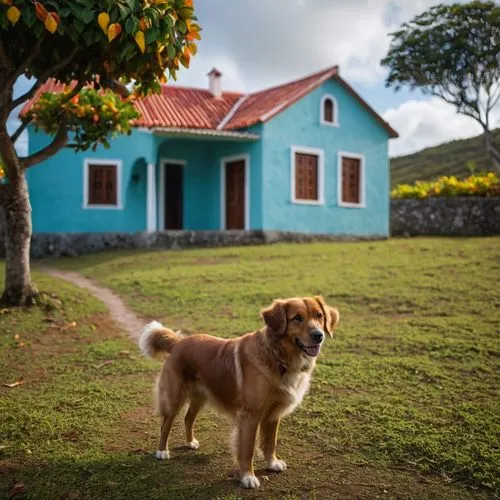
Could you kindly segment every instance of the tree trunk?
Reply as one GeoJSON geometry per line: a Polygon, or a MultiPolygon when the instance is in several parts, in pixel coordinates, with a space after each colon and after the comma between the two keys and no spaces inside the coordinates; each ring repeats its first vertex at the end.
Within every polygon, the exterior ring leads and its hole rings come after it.
{"type": "Polygon", "coordinates": [[[5,283],[4,293],[0,301],[3,305],[14,306],[32,305],[38,292],[36,288],[31,281],[30,264],[30,244],[32,231],[31,214],[31,207],[25,177],[23,172],[15,187],[10,188],[1,201],[5,219],[5,252],[6,256],[5,283]]]}
{"type": "Polygon", "coordinates": [[[500,153],[493,139],[493,136],[490,130],[485,129],[485,140],[486,148],[491,158],[493,169],[498,173],[500,173],[500,153]]]}

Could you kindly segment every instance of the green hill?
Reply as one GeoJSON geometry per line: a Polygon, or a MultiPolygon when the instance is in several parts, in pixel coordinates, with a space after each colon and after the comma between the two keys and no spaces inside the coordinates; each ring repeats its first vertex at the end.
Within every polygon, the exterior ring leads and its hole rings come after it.
{"type": "MultiPolygon", "coordinates": [[[[441,175],[453,175],[461,177],[469,175],[468,162],[474,162],[478,171],[489,171],[491,163],[484,145],[484,136],[480,135],[469,139],[457,140],[434,147],[425,149],[411,155],[391,158],[391,183],[393,187],[399,184],[406,183],[410,184],[418,180],[431,180],[441,175]]],[[[500,145],[500,127],[493,132],[495,143],[500,145]]]]}

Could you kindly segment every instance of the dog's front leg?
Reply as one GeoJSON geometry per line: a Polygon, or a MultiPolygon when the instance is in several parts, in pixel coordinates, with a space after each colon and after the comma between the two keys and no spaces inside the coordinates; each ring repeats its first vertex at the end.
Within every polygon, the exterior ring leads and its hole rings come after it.
{"type": "Polygon", "coordinates": [[[256,437],[259,420],[258,416],[249,412],[241,412],[237,420],[238,431],[237,456],[240,470],[241,484],[244,488],[256,488],[260,486],[260,482],[254,473],[253,466],[253,460],[256,437]]]}
{"type": "Polygon", "coordinates": [[[286,464],[284,461],[277,459],[276,454],[277,438],[279,423],[279,418],[274,419],[265,419],[260,423],[261,445],[265,460],[266,460],[268,469],[278,472],[283,472],[286,468],[286,464]]]}

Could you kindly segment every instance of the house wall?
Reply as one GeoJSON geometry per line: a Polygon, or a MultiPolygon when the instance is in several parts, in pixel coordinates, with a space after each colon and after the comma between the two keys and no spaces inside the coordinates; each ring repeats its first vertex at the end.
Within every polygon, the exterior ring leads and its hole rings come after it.
{"type": "MultiPolygon", "coordinates": [[[[113,140],[110,149],[100,147],[94,152],[75,153],[70,149],[65,148],[41,164],[30,168],[27,173],[27,177],[32,208],[33,228],[34,233],[77,232],[131,232],[146,230],[147,162],[154,161],[153,156],[154,139],[150,134],[135,130],[131,136],[120,136],[113,140]],[[110,208],[104,209],[84,208],[83,172],[85,159],[122,160],[121,187],[122,209],[110,208]],[[133,174],[139,174],[139,180],[135,182],[131,179],[133,174]]],[[[29,132],[29,154],[42,149],[50,140],[44,133],[37,133],[31,128],[29,132]]]]}
{"type": "Polygon", "coordinates": [[[389,180],[388,133],[362,106],[335,81],[330,80],[264,125],[262,130],[263,164],[263,230],[274,230],[366,236],[387,236],[389,232],[389,180]],[[293,145],[321,149],[324,153],[324,203],[320,205],[305,205],[291,203],[291,149],[293,145]],[[338,160],[338,151],[362,154],[365,158],[366,186],[366,208],[339,207],[337,190],[338,160]],[[320,101],[325,94],[332,94],[338,102],[338,127],[320,125],[320,101]]]}
{"type": "Polygon", "coordinates": [[[159,213],[165,209],[161,206],[160,191],[160,166],[163,159],[185,161],[184,174],[184,191],[183,202],[184,230],[221,230],[221,162],[223,158],[239,155],[248,155],[250,159],[250,229],[256,229],[261,228],[261,192],[261,147],[259,142],[227,142],[211,140],[205,141],[186,139],[165,139],[157,138],[158,147],[157,168],[158,221],[162,220],[159,213]]]}

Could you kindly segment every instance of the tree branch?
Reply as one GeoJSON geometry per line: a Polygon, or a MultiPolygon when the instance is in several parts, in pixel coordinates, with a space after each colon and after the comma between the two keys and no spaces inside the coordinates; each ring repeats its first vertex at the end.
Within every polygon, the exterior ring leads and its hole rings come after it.
{"type": "Polygon", "coordinates": [[[10,60],[6,52],[2,38],[0,37],[0,67],[7,69],[11,66],[10,60]]]}
{"type": "Polygon", "coordinates": [[[39,163],[53,155],[65,146],[68,140],[66,124],[65,122],[62,122],[52,142],[38,152],[33,154],[29,156],[20,158],[20,160],[25,168],[28,168],[39,163]]]}
{"type": "Polygon", "coordinates": [[[31,119],[25,119],[27,120],[23,120],[21,124],[11,137],[10,137],[12,142],[15,143],[19,138],[31,121],[31,119]]]}
{"type": "Polygon", "coordinates": [[[35,58],[38,54],[44,37],[42,35],[37,41],[37,42],[33,48],[29,50],[29,54],[19,65],[12,74],[8,76],[5,86],[9,87],[13,86],[19,76],[24,73],[27,67],[35,58]]]}
{"type": "Polygon", "coordinates": [[[24,94],[13,100],[10,107],[10,111],[11,111],[20,104],[34,96],[39,87],[50,77],[65,66],[70,63],[78,51],[76,47],[67,57],[40,75],[36,82],[30,90],[24,94]]]}

